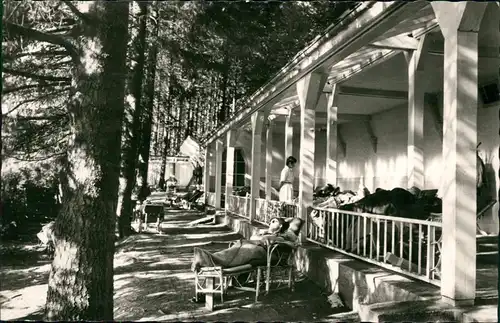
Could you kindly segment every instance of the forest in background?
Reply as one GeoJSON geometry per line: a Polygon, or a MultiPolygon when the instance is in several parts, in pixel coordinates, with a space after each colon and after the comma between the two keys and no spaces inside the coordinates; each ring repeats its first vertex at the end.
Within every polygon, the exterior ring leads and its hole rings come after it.
{"type": "Polygon", "coordinates": [[[52,319],[111,319],[108,291],[98,294],[93,290],[85,290],[88,283],[109,287],[109,274],[104,263],[112,257],[114,241],[109,240],[109,232],[114,232],[116,212],[119,216],[120,237],[129,235],[132,194],[147,186],[148,163],[151,156],[175,155],[187,134],[201,141],[242,108],[241,103],[265,83],[315,37],[337,21],[342,14],[356,5],[352,2],[315,1],[311,2],[195,2],[167,1],[163,2],[61,1],[9,1],[2,2],[2,112],[1,117],[2,229],[14,221],[18,229],[30,223],[57,217],[55,230],[59,238],[55,259],[62,253],[69,254],[84,267],[89,265],[89,255],[102,266],[102,271],[90,271],[78,278],[73,290],[64,293],[88,293],[74,301],[58,298],[68,279],[76,279],[71,263],[53,263],[48,294],[48,317],[52,319]],[[122,202],[117,210],[118,195],[122,202]],[[92,251],[98,243],[102,248],[92,251]]]}
{"type": "MultiPolygon", "coordinates": [[[[341,14],[355,5],[351,2],[185,2],[169,1],[160,3],[148,2],[130,2],[128,27],[129,33],[126,62],[127,94],[125,100],[125,117],[123,121],[121,178],[136,183],[136,173],[139,169],[139,185],[129,185],[128,190],[146,183],[149,156],[164,156],[176,154],[185,137],[190,135],[201,141],[243,107],[239,104],[266,82],[310,41],[338,19],[341,14]]],[[[70,125],[67,107],[71,92],[71,54],[60,40],[74,38],[82,28],[80,22],[89,23],[69,1],[11,1],[4,1],[2,20],[3,31],[2,48],[2,103],[1,142],[4,188],[22,185],[16,182],[37,184],[54,189],[53,183],[58,181],[59,164],[57,159],[66,153],[70,125]]],[[[11,221],[5,216],[3,223],[11,221]]]]}

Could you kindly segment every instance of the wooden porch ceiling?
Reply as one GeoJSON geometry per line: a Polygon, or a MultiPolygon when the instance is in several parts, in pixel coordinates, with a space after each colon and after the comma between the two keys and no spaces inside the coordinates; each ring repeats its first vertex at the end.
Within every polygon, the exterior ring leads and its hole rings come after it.
{"type": "MultiPolygon", "coordinates": [[[[344,59],[332,65],[328,68],[329,74],[328,82],[323,91],[327,93],[332,91],[333,84],[341,83],[370,68],[389,60],[402,52],[416,49],[418,45],[418,39],[421,35],[434,29],[438,26],[430,3],[421,3],[417,6],[413,7],[414,11],[410,13],[406,10],[402,15],[403,17],[399,24],[392,28],[369,44],[367,44],[351,54],[344,59]]],[[[389,100],[388,105],[392,104],[396,101],[400,102],[407,99],[408,95],[406,91],[401,91],[383,90],[363,87],[341,86],[338,94],[343,97],[352,97],[381,98],[389,100]]],[[[272,108],[271,113],[281,115],[284,108],[294,108],[298,106],[298,98],[295,92],[295,88],[293,87],[286,91],[282,97],[272,108]]],[[[436,52],[440,49],[434,49],[436,52]]]]}
{"type": "MultiPolygon", "coordinates": [[[[243,126],[249,123],[250,116],[257,110],[270,109],[271,114],[284,108],[297,106],[296,82],[304,76],[313,71],[329,71],[328,83],[324,90],[330,92],[332,83],[341,85],[339,113],[351,112],[350,107],[357,106],[352,112],[358,114],[372,114],[382,110],[383,100],[387,109],[406,101],[407,95],[400,86],[395,92],[390,86],[385,88],[383,79],[386,75],[379,76],[381,80],[366,86],[363,81],[347,85],[346,81],[350,80],[376,66],[393,59],[403,52],[415,49],[421,35],[440,31],[431,4],[425,1],[403,2],[365,2],[335,26],[330,28],[320,37],[302,51],[271,80],[254,94],[236,116],[215,132],[206,142],[209,142],[222,135],[229,129],[243,126]],[[348,109],[342,112],[342,105],[348,109]],[[378,105],[377,109],[372,107],[378,105]]],[[[428,50],[434,54],[438,54],[443,51],[442,45],[438,44],[428,50]]],[[[480,49],[479,54],[490,55],[493,51],[480,49]]],[[[401,66],[395,69],[394,73],[401,73],[401,67],[406,65],[401,62],[401,66]]],[[[385,69],[388,64],[383,64],[385,69]]]]}

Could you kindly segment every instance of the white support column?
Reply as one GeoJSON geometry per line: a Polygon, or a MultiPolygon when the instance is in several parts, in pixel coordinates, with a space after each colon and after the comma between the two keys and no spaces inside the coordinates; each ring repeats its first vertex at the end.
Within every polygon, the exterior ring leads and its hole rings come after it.
{"type": "Polygon", "coordinates": [[[217,138],[215,143],[216,147],[215,156],[215,209],[218,210],[221,208],[222,180],[222,161],[223,145],[223,141],[219,138],[217,138]]]}
{"type": "Polygon", "coordinates": [[[269,116],[266,131],[266,163],[265,167],[266,187],[266,200],[272,200],[272,172],[273,150],[274,152],[273,145],[273,124],[274,116],[269,116]]]}
{"type": "Polygon", "coordinates": [[[226,149],[226,168],[225,203],[225,210],[228,211],[229,209],[229,196],[233,194],[234,176],[234,167],[235,151],[235,147],[237,135],[237,130],[230,130],[227,132],[226,149]]]}
{"type": "Polygon", "coordinates": [[[476,292],[476,146],[477,142],[478,76],[478,32],[487,2],[431,2],[432,6],[445,40],[444,56],[443,141],[443,217],[441,273],[441,293],[443,301],[456,305],[473,305],[476,292]]]}
{"type": "MultiPolygon", "coordinates": [[[[314,163],[315,153],[315,109],[324,87],[327,80],[327,74],[314,72],[305,76],[297,82],[296,86],[300,105],[300,136],[299,169],[299,214],[302,219],[307,222],[308,213],[313,201],[313,192],[315,167],[314,163]]],[[[301,241],[305,241],[307,227],[305,224],[302,230],[301,241]]]]}
{"type": "Polygon", "coordinates": [[[325,174],[327,183],[331,184],[335,186],[337,185],[337,135],[338,113],[338,91],[339,87],[337,84],[333,84],[332,93],[328,95],[327,114],[326,137],[327,144],[326,151],[326,170],[325,174]]]}
{"type": "Polygon", "coordinates": [[[292,123],[291,119],[292,111],[292,107],[289,107],[289,111],[287,117],[286,115],[285,128],[285,154],[284,159],[288,158],[289,156],[293,156],[293,138],[294,132],[292,123]]]}
{"type": "Polygon", "coordinates": [[[261,156],[262,134],[263,125],[267,115],[264,111],[258,111],[253,114],[251,118],[252,126],[252,153],[251,157],[252,161],[251,174],[251,182],[250,205],[250,222],[254,219],[256,212],[256,208],[255,199],[260,197],[260,186],[261,170],[260,166],[261,156]]]}
{"type": "Polygon", "coordinates": [[[204,171],[203,183],[205,195],[207,198],[207,194],[210,190],[210,145],[208,144],[205,149],[204,171]]]}
{"type": "Polygon", "coordinates": [[[424,153],[423,145],[424,141],[424,111],[425,79],[423,61],[423,57],[427,50],[429,39],[424,35],[420,38],[417,50],[412,51],[406,55],[408,66],[408,130],[407,153],[407,178],[408,182],[407,186],[411,187],[415,186],[423,190],[425,186],[424,153]]]}

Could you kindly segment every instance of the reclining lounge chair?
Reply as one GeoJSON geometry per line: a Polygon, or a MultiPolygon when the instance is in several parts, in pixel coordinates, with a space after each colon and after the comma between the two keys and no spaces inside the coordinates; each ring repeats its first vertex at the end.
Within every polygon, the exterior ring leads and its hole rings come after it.
{"type": "Polygon", "coordinates": [[[204,192],[199,190],[195,190],[195,191],[187,193],[182,199],[182,204],[183,208],[188,209],[188,210],[192,209],[193,204],[204,194],[204,192]]]}
{"type": "Polygon", "coordinates": [[[250,291],[255,292],[255,301],[257,303],[262,285],[265,284],[265,290],[266,294],[270,291],[273,278],[273,274],[276,274],[278,270],[287,271],[288,281],[288,286],[280,286],[281,282],[278,281],[277,286],[272,290],[278,290],[287,287],[293,291],[294,285],[294,261],[296,248],[292,248],[288,245],[280,243],[272,243],[267,246],[267,255],[266,264],[257,265],[251,264],[247,264],[229,268],[225,268],[218,266],[202,267],[195,274],[195,297],[197,302],[200,294],[205,294],[205,304],[206,308],[212,311],[214,310],[214,294],[220,294],[222,304],[229,287],[233,287],[240,290],[250,291]],[[253,275],[256,287],[245,286],[253,275]],[[248,273],[247,279],[243,282],[237,278],[243,276],[248,273]]]}

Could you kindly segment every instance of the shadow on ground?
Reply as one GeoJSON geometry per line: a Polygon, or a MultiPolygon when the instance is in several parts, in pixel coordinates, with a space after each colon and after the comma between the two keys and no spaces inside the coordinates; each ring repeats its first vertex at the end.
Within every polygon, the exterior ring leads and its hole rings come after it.
{"type": "MultiPolygon", "coordinates": [[[[216,310],[212,312],[205,311],[203,304],[197,304],[190,301],[194,294],[194,276],[190,269],[193,246],[203,246],[206,250],[216,251],[227,247],[228,242],[240,238],[236,234],[218,226],[203,226],[199,231],[195,228],[174,230],[176,226],[186,226],[190,221],[203,217],[199,212],[181,211],[167,211],[165,223],[171,230],[168,234],[138,234],[117,242],[114,264],[115,268],[115,320],[168,321],[311,321],[319,320],[340,311],[331,308],[326,295],[322,294],[318,288],[307,280],[297,281],[295,293],[287,290],[263,295],[258,303],[253,303],[254,296],[252,292],[230,291],[222,304],[216,298],[216,310]],[[210,240],[218,242],[210,244],[210,240]]],[[[39,248],[32,246],[25,247],[12,246],[8,248],[2,247],[1,253],[3,265],[0,274],[2,284],[0,288],[0,299],[2,310],[2,320],[41,320],[45,301],[50,261],[39,248]]]]}

